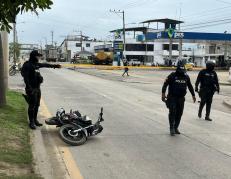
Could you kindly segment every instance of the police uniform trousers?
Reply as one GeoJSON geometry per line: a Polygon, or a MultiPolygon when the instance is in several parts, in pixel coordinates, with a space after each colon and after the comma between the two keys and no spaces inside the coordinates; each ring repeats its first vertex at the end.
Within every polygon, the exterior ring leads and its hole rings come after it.
{"type": "Polygon", "coordinates": [[[28,97],[28,113],[30,124],[35,124],[37,121],[37,117],[39,106],[40,106],[41,92],[40,88],[35,88],[37,89],[33,89],[33,92],[29,91],[26,88],[26,93],[28,97]]]}
{"type": "Polygon", "coordinates": [[[202,111],[206,103],[206,117],[209,117],[210,115],[211,107],[213,99],[214,91],[211,91],[211,89],[209,89],[203,88],[205,89],[200,89],[199,95],[201,99],[199,110],[199,113],[201,116],[202,112],[202,111]]]}
{"type": "Polygon", "coordinates": [[[178,128],[180,124],[181,118],[183,113],[185,100],[185,97],[168,97],[167,102],[167,106],[169,109],[169,120],[170,128],[173,129],[178,129],[178,128]]]}

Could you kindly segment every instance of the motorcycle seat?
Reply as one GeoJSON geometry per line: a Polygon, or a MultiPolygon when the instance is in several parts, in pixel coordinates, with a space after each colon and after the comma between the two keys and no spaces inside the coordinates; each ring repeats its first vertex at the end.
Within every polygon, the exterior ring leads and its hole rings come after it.
{"type": "Polygon", "coordinates": [[[87,116],[83,116],[82,119],[82,120],[87,122],[92,120],[87,116]]]}
{"type": "Polygon", "coordinates": [[[91,125],[92,124],[92,120],[87,116],[82,116],[80,119],[79,117],[80,121],[81,121],[86,124],[91,125]]]}

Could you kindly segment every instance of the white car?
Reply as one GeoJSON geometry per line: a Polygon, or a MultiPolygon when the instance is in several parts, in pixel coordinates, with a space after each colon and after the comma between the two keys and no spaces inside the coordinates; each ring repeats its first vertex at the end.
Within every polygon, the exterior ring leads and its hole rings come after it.
{"type": "Polygon", "coordinates": [[[140,66],[141,64],[141,62],[137,59],[131,59],[128,64],[131,66],[140,66]]]}

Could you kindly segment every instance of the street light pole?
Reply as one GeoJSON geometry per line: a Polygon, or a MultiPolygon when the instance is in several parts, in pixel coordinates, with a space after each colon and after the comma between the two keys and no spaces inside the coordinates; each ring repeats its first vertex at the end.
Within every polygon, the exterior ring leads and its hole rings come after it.
{"type": "Polygon", "coordinates": [[[109,11],[117,14],[119,13],[122,14],[123,18],[122,16],[123,20],[123,54],[124,56],[124,52],[126,51],[126,44],[125,29],[125,11],[123,10],[124,11],[118,10],[119,11],[113,10],[111,10],[109,11]]]}

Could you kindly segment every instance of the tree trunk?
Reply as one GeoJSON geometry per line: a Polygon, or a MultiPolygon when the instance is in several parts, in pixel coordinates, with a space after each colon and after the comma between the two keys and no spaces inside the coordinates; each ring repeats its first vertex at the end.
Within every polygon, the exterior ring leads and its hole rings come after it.
{"type": "Polygon", "coordinates": [[[3,33],[2,31],[2,41],[3,47],[2,45],[3,53],[4,69],[5,76],[4,79],[6,91],[8,90],[8,86],[9,72],[9,49],[8,36],[8,32],[4,31],[3,33]]]}
{"type": "Polygon", "coordinates": [[[5,60],[3,56],[3,48],[2,37],[3,33],[0,33],[0,107],[4,106],[5,104],[6,106],[6,83],[5,76],[6,78],[5,73],[6,67],[5,60]]]}

